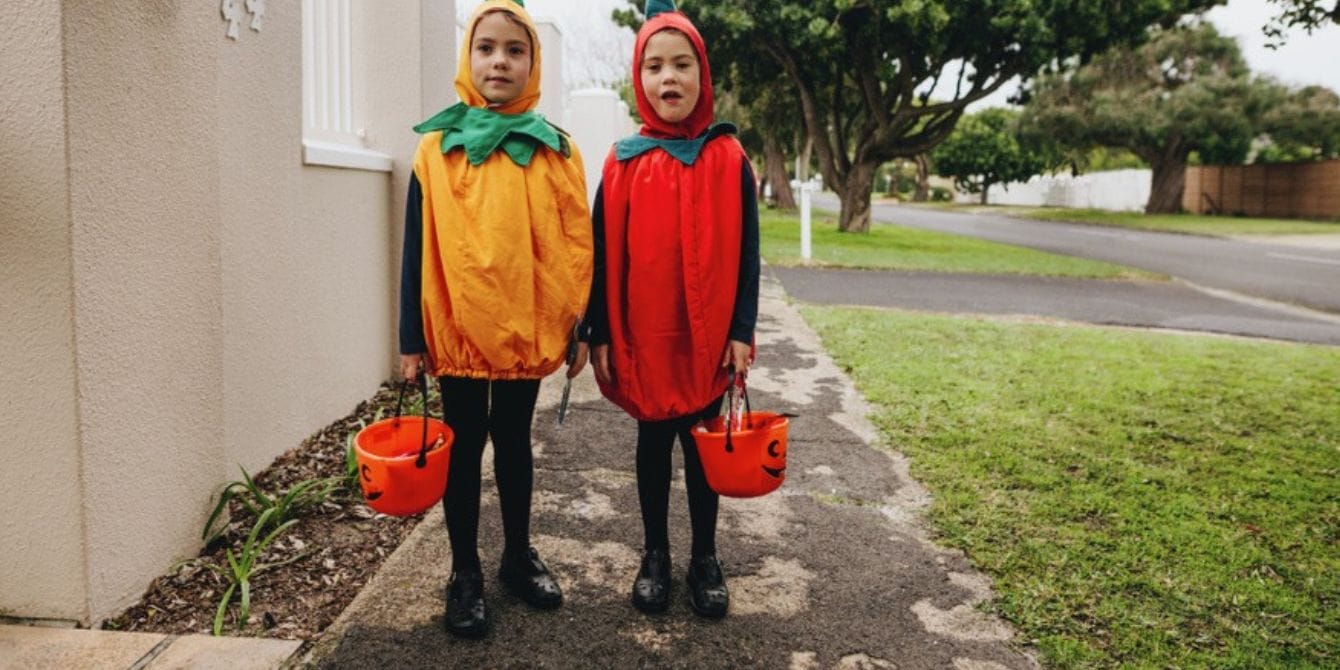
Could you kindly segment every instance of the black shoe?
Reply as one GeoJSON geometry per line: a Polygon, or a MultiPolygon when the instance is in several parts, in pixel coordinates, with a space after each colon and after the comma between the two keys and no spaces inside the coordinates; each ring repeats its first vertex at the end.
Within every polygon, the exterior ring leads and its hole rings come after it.
{"type": "Polygon", "coordinates": [[[515,595],[531,606],[538,609],[553,609],[562,605],[562,594],[561,589],[544,564],[539,558],[536,550],[532,547],[520,557],[510,557],[505,552],[499,570],[500,581],[515,595]]]}
{"type": "Polygon", "coordinates": [[[710,555],[705,557],[692,559],[686,577],[689,589],[689,600],[692,610],[701,617],[719,619],[726,615],[729,604],[729,597],[721,567],[715,556],[710,555]]]}
{"type": "Polygon", "coordinates": [[[671,589],[671,566],[668,552],[661,550],[651,550],[644,553],[640,569],[633,585],[632,598],[633,605],[639,610],[649,613],[662,613],[668,608],[671,589]]]}
{"type": "Polygon", "coordinates": [[[481,572],[454,573],[447,590],[445,624],[448,631],[458,637],[477,639],[484,637],[488,631],[489,625],[488,615],[484,600],[483,577],[481,572]]]}

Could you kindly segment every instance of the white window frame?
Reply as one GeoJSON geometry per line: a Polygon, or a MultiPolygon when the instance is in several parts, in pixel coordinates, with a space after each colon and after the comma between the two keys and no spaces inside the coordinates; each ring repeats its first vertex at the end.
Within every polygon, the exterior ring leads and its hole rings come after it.
{"type": "Polygon", "coordinates": [[[367,149],[355,99],[352,0],[302,0],[303,48],[303,159],[305,164],[388,172],[393,168],[391,156],[367,149]]]}

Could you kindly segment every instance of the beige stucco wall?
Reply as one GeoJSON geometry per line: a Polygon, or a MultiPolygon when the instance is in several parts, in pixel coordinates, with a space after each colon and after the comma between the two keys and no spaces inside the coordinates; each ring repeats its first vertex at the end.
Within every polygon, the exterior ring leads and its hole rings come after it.
{"type": "Polygon", "coordinates": [[[207,499],[223,473],[223,337],[219,243],[221,232],[217,114],[219,15],[172,3],[125,5],[97,0],[65,0],[64,17],[75,294],[77,364],[87,546],[89,617],[99,618],[132,601],[174,559],[194,554],[207,499]]]}
{"type": "Polygon", "coordinates": [[[0,614],[21,612],[30,617],[80,619],[85,611],[80,472],[75,387],[70,215],[66,195],[66,154],[62,73],[61,14],[59,4],[45,0],[10,0],[0,4],[0,23],[6,34],[0,41],[0,315],[0,407],[4,407],[7,428],[0,436],[0,461],[6,489],[0,509],[0,547],[5,547],[0,572],[0,614]]]}
{"type": "MultiPolygon", "coordinates": [[[[218,106],[223,268],[225,465],[229,479],[237,476],[237,464],[257,470],[319,427],[347,413],[389,375],[394,332],[389,238],[393,202],[389,173],[302,165],[302,119],[301,18],[297,3],[270,3],[262,32],[245,31],[240,40],[222,44],[218,106]]],[[[403,148],[418,112],[418,76],[414,50],[402,48],[403,34],[417,31],[418,3],[379,3],[376,12],[363,10],[371,3],[355,3],[354,38],[358,66],[387,47],[399,54],[398,68],[368,79],[356,71],[355,91],[366,82],[386,87],[357,97],[371,149],[394,155],[403,148]],[[373,130],[385,125],[400,126],[399,141],[373,130]]]]}
{"type": "Polygon", "coordinates": [[[241,464],[255,471],[364,399],[391,373],[395,350],[395,302],[400,224],[415,124],[450,91],[425,70],[455,63],[452,24],[421,30],[423,18],[454,20],[454,2],[355,3],[356,89],[369,147],[396,159],[392,173],[303,165],[300,2],[268,3],[264,27],[228,41],[217,5],[108,3],[101,0],[13,0],[0,4],[0,21],[14,32],[0,44],[0,192],[4,225],[0,254],[3,306],[0,398],[14,418],[2,444],[10,506],[0,518],[0,546],[26,548],[0,553],[0,614],[97,622],[134,601],[173,561],[195,554],[210,498],[241,464]],[[447,52],[423,55],[419,45],[443,42],[447,52]]]}

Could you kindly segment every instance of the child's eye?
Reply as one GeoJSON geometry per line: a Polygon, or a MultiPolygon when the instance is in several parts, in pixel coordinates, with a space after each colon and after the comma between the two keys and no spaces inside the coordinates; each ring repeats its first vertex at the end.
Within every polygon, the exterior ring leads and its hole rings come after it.
{"type": "Polygon", "coordinates": [[[515,47],[511,49],[511,54],[515,56],[520,56],[524,55],[524,49],[519,47],[515,47]]]}
{"type": "Polygon", "coordinates": [[[480,52],[486,54],[490,53],[492,50],[491,46],[487,45],[481,45],[476,48],[480,52]]]}

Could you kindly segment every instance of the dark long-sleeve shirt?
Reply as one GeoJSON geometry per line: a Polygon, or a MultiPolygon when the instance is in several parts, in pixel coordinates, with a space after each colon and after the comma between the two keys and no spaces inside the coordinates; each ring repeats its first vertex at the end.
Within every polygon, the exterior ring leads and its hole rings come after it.
{"type": "Polygon", "coordinates": [[[415,174],[411,173],[407,199],[402,260],[399,330],[400,353],[404,355],[427,353],[427,348],[423,327],[421,295],[422,289],[422,216],[423,198],[421,186],[415,174]]]}
{"type": "MultiPolygon", "coordinates": [[[[728,337],[732,340],[748,343],[752,342],[757,322],[760,271],[759,222],[755,180],[748,161],[743,161],[741,170],[742,228],[740,260],[734,309],[728,337]]],[[[592,214],[594,229],[594,252],[595,262],[590,300],[582,331],[592,344],[610,344],[610,330],[606,287],[605,242],[603,218],[603,186],[597,192],[592,214]]]]}

